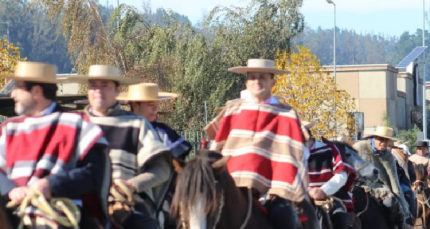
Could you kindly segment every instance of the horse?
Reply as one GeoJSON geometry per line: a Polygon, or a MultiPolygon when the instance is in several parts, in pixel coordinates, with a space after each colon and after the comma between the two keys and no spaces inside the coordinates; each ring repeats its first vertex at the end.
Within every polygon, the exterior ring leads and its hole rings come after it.
{"type": "Polygon", "coordinates": [[[430,202],[429,204],[430,198],[430,189],[427,185],[427,181],[428,175],[427,170],[425,165],[420,164],[416,164],[414,167],[416,176],[416,181],[414,181],[412,185],[412,189],[413,189],[417,199],[418,217],[417,219],[414,220],[414,225],[421,225],[425,228],[430,229],[430,202]],[[418,223],[418,218],[420,218],[422,223],[418,223]]]}
{"type": "Polygon", "coordinates": [[[240,228],[242,229],[273,228],[266,215],[253,204],[251,193],[248,193],[248,199],[242,194],[241,190],[237,188],[233,179],[226,169],[226,164],[229,157],[223,157],[219,152],[203,150],[193,159],[188,162],[179,175],[177,181],[171,208],[171,216],[179,221],[178,224],[184,228],[195,229],[218,228],[232,229],[240,228]]]}
{"type": "MultiPolygon", "coordinates": [[[[362,158],[352,146],[345,142],[337,141],[332,141],[322,138],[323,143],[334,144],[340,153],[343,161],[348,164],[356,171],[357,175],[356,179],[355,184],[366,181],[375,182],[379,177],[379,171],[373,164],[368,162],[362,158]]],[[[376,202],[372,200],[367,195],[362,188],[354,185],[353,193],[355,201],[354,204],[355,212],[359,220],[356,219],[354,226],[354,228],[369,228],[368,224],[370,221],[366,218],[376,212],[372,209],[379,209],[376,202]],[[368,201],[373,201],[373,203],[367,202],[368,201]],[[369,209],[369,203],[371,204],[369,209]]],[[[370,228],[374,228],[371,225],[370,228]]],[[[388,228],[386,227],[380,227],[383,228],[388,228]]],[[[328,228],[327,226],[324,227],[328,228]]]]}
{"type": "Polygon", "coordinates": [[[13,228],[12,224],[8,218],[8,214],[7,214],[5,206],[7,206],[6,205],[2,199],[0,197],[0,229],[11,229],[13,228]]]}
{"type": "Polygon", "coordinates": [[[379,171],[372,163],[368,162],[362,158],[352,146],[344,142],[333,141],[332,143],[338,148],[341,153],[342,159],[353,167],[357,173],[357,178],[354,184],[354,187],[352,192],[354,197],[354,207],[356,215],[360,219],[361,227],[370,229],[372,228],[385,229],[389,229],[388,221],[382,208],[375,199],[370,196],[360,185],[361,184],[372,183],[378,180],[379,176],[379,171]]]}

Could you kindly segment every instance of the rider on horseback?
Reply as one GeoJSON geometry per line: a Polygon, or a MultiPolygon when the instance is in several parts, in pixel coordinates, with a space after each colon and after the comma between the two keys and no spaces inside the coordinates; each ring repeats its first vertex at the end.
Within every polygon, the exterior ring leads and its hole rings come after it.
{"type": "MultiPolygon", "coordinates": [[[[78,220],[80,228],[98,228],[100,223],[105,229],[109,224],[106,201],[110,182],[110,166],[109,159],[106,155],[107,149],[107,143],[100,128],[89,121],[85,115],[81,114],[65,112],[62,107],[55,102],[56,98],[57,84],[62,82],[56,78],[56,67],[51,65],[32,62],[19,62],[15,71],[15,75],[7,75],[2,77],[14,79],[16,84],[10,96],[15,100],[15,112],[21,116],[7,119],[1,126],[0,137],[0,193],[4,203],[10,201],[15,205],[27,206],[23,212],[21,208],[24,226],[50,226],[63,229],[66,223],[74,225],[78,220]],[[61,200],[70,203],[68,209],[78,207],[81,213],[73,211],[73,216],[69,215],[69,221],[60,221],[54,217],[58,212],[43,212],[39,210],[53,208],[52,204],[43,205],[43,209],[38,207],[40,203],[48,203],[39,196],[36,202],[33,196],[42,194],[48,201],[59,198],[68,198],[72,201],[61,200]],[[32,201],[30,205],[21,202],[25,199],[32,201]],[[79,223],[79,214],[81,218],[79,223]]],[[[16,214],[12,214],[13,209],[8,212],[14,228],[18,228],[21,220],[16,214]]]]}
{"type": "Polygon", "coordinates": [[[390,228],[395,228],[395,226],[403,226],[404,222],[410,225],[412,224],[408,204],[405,199],[400,185],[396,170],[395,161],[392,154],[386,150],[393,138],[393,129],[385,126],[378,126],[374,132],[364,137],[364,140],[357,142],[353,146],[362,157],[368,161],[373,163],[379,170],[380,177],[378,181],[370,185],[370,192],[375,198],[380,200],[385,207],[391,226],[390,228]]]}
{"type": "Polygon", "coordinates": [[[89,106],[85,108],[85,113],[90,117],[91,121],[99,125],[102,129],[106,138],[110,145],[109,155],[111,159],[113,171],[112,176],[113,180],[109,200],[109,210],[116,223],[126,228],[158,228],[158,222],[152,214],[154,205],[163,197],[172,172],[171,157],[167,147],[166,148],[150,123],[145,119],[133,113],[121,109],[121,104],[115,101],[121,90],[120,85],[128,85],[138,83],[134,79],[122,77],[119,69],[115,67],[102,65],[91,65],[88,76],[81,76],[73,77],[73,82],[88,83],[88,94],[89,106]]]}
{"type": "Polygon", "coordinates": [[[413,218],[417,218],[417,212],[416,199],[414,193],[411,188],[412,183],[416,180],[415,172],[413,163],[408,160],[408,155],[407,146],[403,143],[397,140],[392,148],[391,152],[395,159],[396,163],[397,173],[402,190],[404,194],[405,198],[409,205],[409,210],[413,218]]]}
{"type": "Polygon", "coordinates": [[[270,92],[277,81],[273,78],[275,74],[284,74],[288,72],[275,68],[275,61],[260,59],[249,59],[246,67],[238,67],[230,68],[229,71],[246,75],[247,79],[245,84],[250,97],[229,101],[220,113],[206,128],[209,139],[214,139],[210,149],[219,150],[225,156],[231,156],[227,164],[227,168],[234,179],[238,187],[252,189],[253,196],[258,199],[261,195],[270,194],[268,208],[270,218],[275,228],[297,228],[299,223],[291,203],[304,201],[307,189],[306,159],[304,155],[305,148],[304,139],[296,111],[288,105],[280,103],[270,92]]]}
{"type": "Polygon", "coordinates": [[[409,156],[409,160],[415,164],[422,164],[426,166],[428,172],[429,170],[430,172],[430,156],[428,152],[429,146],[429,142],[427,141],[418,141],[418,144],[416,145],[417,149],[416,150],[416,154],[415,154],[410,157],[409,156]]]}
{"type": "MultiPolygon", "coordinates": [[[[168,147],[172,155],[175,159],[180,161],[179,164],[184,164],[186,158],[192,149],[192,145],[182,137],[174,130],[166,124],[157,121],[158,107],[159,101],[176,98],[178,94],[166,92],[160,92],[157,84],[153,83],[142,83],[129,86],[128,92],[122,93],[117,97],[117,100],[122,101],[128,101],[131,111],[147,119],[152,125],[162,140],[166,147],[168,147]]],[[[162,203],[163,211],[163,216],[165,218],[160,220],[164,221],[164,229],[168,225],[174,229],[175,225],[169,225],[172,223],[169,219],[170,204],[173,196],[173,190],[174,185],[171,185],[169,192],[163,202],[157,203],[157,207],[160,208],[162,203]]],[[[174,184],[176,179],[176,173],[174,173],[171,183],[174,184]]]]}
{"type": "Polygon", "coordinates": [[[306,145],[310,150],[310,156],[308,160],[309,176],[309,184],[310,190],[308,191],[311,198],[318,201],[325,200],[332,196],[336,197],[333,201],[335,206],[330,210],[331,218],[335,229],[346,229],[351,228],[354,224],[354,207],[352,199],[351,187],[355,178],[355,172],[353,168],[342,160],[341,155],[337,148],[333,144],[320,142],[313,136],[310,130],[315,123],[313,122],[301,122],[307,139],[306,145]]]}

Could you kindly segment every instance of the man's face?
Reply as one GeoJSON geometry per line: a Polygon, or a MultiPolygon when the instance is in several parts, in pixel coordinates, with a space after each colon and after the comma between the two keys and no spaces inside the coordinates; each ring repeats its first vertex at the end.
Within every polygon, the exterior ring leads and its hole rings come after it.
{"type": "Polygon", "coordinates": [[[120,92],[120,87],[115,85],[115,82],[108,80],[90,80],[89,84],[88,93],[88,98],[90,105],[95,111],[104,112],[113,106],[116,102],[116,98],[120,92]]]}
{"type": "Polygon", "coordinates": [[[132,102],[133,112],[145,118],[150,122],[151,122],[155,121],[157,116],[158,110],[158,101],[150,101],[146,102],[132,102]]]}
{"type": "Polygon", "coordinates": [[[428,151],[428,147],[417,147],[417,154],[422,156],[427,155],[428,151]]]}
{"type": "Polygon", "coordinates": [[[12,91],[11,96],[14,100],[15,104],[15,108],[14,109],[17,115],[33,115],[37,102],[34,97],[36,93],[36,91],[40,90],[42,88],[38,87],[38,90],[35,90],[36,86],[30,89],[32,90],[27,90],[24,81],[18,81],[17,79],[15,86],[12,91]]]}
{"type": "Polygon", "coordinates": [[[379,151],[383,151],[387,149],[388,145],[389,144],[391,140],[386,138],[376,136],[375,138],[374,136],[374,142],[375,148],[379,151]]]}
{"type": "Polygon", "coordinates": [[[273,74],[267,73],[266,73],[251,72],[247,74],[246,86],[247,90],[249,90],[252,96],[252,97],[260,99],[268,99],[271,95],[271,91],[276,82],[273,77],[273,74]]]}

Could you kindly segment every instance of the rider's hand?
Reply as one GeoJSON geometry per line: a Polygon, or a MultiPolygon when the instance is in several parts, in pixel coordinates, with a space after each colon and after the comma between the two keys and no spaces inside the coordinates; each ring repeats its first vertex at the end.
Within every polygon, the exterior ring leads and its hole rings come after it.
{"type": "Polygon", "coordinates": [[[310,197],[313,199],[318,200],[323,200],[327,198],[327,196],[321,188],[311,188],[308,192],[310,197]]]}
{"type": "Polygon", "coordinates": [[[114,181],[116,182],[120,182],[126,186],[128,190],[132,193],[135,193],[136,192],[136,188],[134,186],[131,182],[124,180],[118,179],[114,181]]]}
{"type": "Polygon", "coordinates": [[[8,194],[9,199],[12,201],[14,201],[18,204],[20,204],[22,201],[27,195],[30,191],[30,189],[29,188],[24,186],[25,187],[17,187],[12,189],[8,194]]]}
{"type": "Polygon", "coordinates": [[[50,184],[48,179],[44,178],[39,180],[38,180],[32,184],[30,188],[39,190],[47,199],[51,198],[52,193],[50,184]]]}

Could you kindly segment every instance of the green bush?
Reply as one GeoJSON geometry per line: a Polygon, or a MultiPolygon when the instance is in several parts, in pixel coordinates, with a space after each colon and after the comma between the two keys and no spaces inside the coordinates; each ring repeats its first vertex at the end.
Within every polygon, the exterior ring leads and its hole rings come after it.
{"type": "Polygon", "coordinates": [[[414,125],[413,129],[404,130],[400,130],[397,135],[396,137],[404,142],[409,142],[407,145],[409,146],[411,154],[414,154],[416,150],[416,148],[415,147],[411,147],[411,145],[415,145],[415,144],[417,141],[417,133],[421,132],[421,130],[417,127],[419,126],[414,125]]]}

